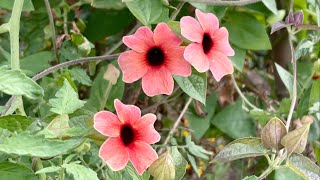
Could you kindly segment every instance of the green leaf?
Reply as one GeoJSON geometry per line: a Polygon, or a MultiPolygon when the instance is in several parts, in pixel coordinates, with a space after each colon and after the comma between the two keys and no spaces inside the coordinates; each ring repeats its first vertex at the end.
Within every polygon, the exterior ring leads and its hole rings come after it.
{"type": "Polygon", "coordinates": [[[190,76],[186,77],[176,76],[175,74],[174,78],[182,90],[191,97],[199,101],[204,104],[206,103],[206,96],[207,82],[207,78],[206,73],[199,73],[194,69],[193,68],[192,73],[190,76]]]}
{"type": "Polygon", "coordinates": [[[265,111],[255,110],[251,110],[249,113],[249,114],[253,119],[258,121],[260,125],[264,126],[265,125],[266,125],[269,120],[273,117],[274,117],[274,115],[265,111]]]}
{"type": "Polygon", "coordinates": [[[73,69],[69,69],[69,72],[71,76],[74,80],[79,82],[80,83],[84,85],[91,86],[92,84],[92,82],[89,76],[88,76],[86,71],[80,68],[71,68],[73,69]]]}
{"type": "Polygon", "coordinates": [[[247,176],[241,180],[258,180],[258,177],[254,175],[250,176],[247,176]]]}
{"type": "Polygon", "coordinates": [[[281,143],[287,150],[289,155],[294,152],[298,153],[302,153],[303,152],[305,148],[307,143],[308,135],[310,127],[310,123],[307,123],[301,127],[292,131],[291,131],[287,134],[281,139],[281,143]]]}
{"type": "Polygon", "coordinates": [[[175,180],[179,180],[183,178],[183,177],[186,172],[186,168],[187,162],[182,155],[181,155],[176,146],[174,146],[169,149],[169,152],[172,158],[175,168],[175,180]]]}
{"type": "Polygon", "coordinates": [[[198,9],[199,9],[203,12],[210,13],[214,13],[212,14],[216,15],[219,20],[224,16],[227,8],[226,6],[219,6],[211,5],[203,3],[190,3],[190,4],[198,9]]]}
{"type": "Polygon", "coordinates": [[[278,12],[276,2],[275,0],[262,0],[263,4],[274,14],[277,15],[278,12]]]}
{"type": "Polygon", "coordinates": [[[208,97],[207,104],[204,108],[203,110],[206,114],[207,113],[204,117],[202,117],[196,114],[195,109],[195,108],[190,107],[188,111],[186,113],[187,118],[189,122],[189,128],[193,130],[192,134],[196,137],[195,138],[199,140],[206,132],[209,129],[210,125],[210,121],[213,117],[217,103],[217,94],[214,93],[208,97]]]}
{"type": "Polygon", "coordinates": [[[1,145],[0,143],[0,152],[11,154],[24,155],[42,157],[50,157],[59,155],[65,153],[71,149],[79,145],[82,141],[81,139],[61,140],[53,140],[45,139],[44,136],[33,135],[25,134],[18,134],[18,135],[8,138],[7,137],[1,145]]]}
{"type": "Polygon", "coordinates": [[[168,151],[164,153],[149,167],[148,172],[157,180],[170,179],[174,179],[175,177],[175,166],[172,158],[169,152],[170,151],[168,151]]]}
{"type": "Polygon", "coordinates": [[[123,179],[122,176],[121,172],[117,171],[114,171],[107,166],[105,171],[104,169],[102,172],[104,175],[106,180],[107,179],[113,179],[118,180],[123,179]]]}
{"type": "Polygon", "coordinates": [[[303,180],[304,178],[300,176],[293,171],[289,168],[284,166],[281,166],[275,170],[275,172],[274,179],[277,180],[303,180]]]}
{"type": "Polygon", "coordinates": [[[310,93],[309,106],[313,105],[315,103],[320,101],[320,79],[319,79],[314,82],[313,83],[312,88],[310,93]]]}
{"type": "Polygon", "coordinates": [[[25,116],[17,115],[7,115],[9,116],[4,116],[0,117],[0,128],[6,129],[12,132],[18,131],[19,132],[24,130],[33,122],[32,119],[29,118],[25,116]]]}
{"type": "MultiPolygon", "coordinates": [[[[1,0],[0,3],[0,8],[4,8],[10,10],[12,10],[14,2],[14,0],[1,0]]],[[[24,0],[23,9],[21,10],[26,11],[34,11],[34,7],[32,3],[32,0],[24,0]]]]}
{"type": "Polygon", "coordinates": [[[185,138],[186,140],[186,145],[188,149],[189,152],[195,156],[205,159],[209,159],[208,155],[212,155],[212,153],[206,150],[201,146],[196,145],[191,139],[191,136],[190,135],[185,138]]]}
{"type": "Polygon", "coordinates": [[[250,137],[248,138],[244,138],[238,139],[230,143],[223,148],[216,156],[213,161],[214,162],[226,162],[249,157],[254,157],[266,155],[268,154],[268,150],[263,147],[261,143],[261,139],[259,138],[254,137],[250,137]]]}
{"type": "Polygon", "coordinates": [[[36,180],[38,179],[36,175],[33,172],[33,171],[25,166],[22,165],[9,162],[0,162],[0,179],[3,180],[11,180],[9,179],[16,180],[36,180]]]}
{"type": "Polygon", "coordinates": [[[231,60],[231,61],[233,65],[238,71],[242,72],[244,64],[246,52],[246,50],[239,48],[236,46],[232,46],[235,52],[235,55],[228,58],[231,60]]]}
{"type": "Polygon", "coordinates": [[[79,164],[75,163],[71,163],[69,164],[63,164],[62,167],[65,168],[67,173],[72,175],[76,180],[99,180],[97,176],[97,173],[91,169],[79,164]]]}
{"type": "Polygon", "coordinates": [[[128,163],[128,164],[125,169],[130,175],[132,179],[133,180],[149,180],[150,174],[146,171],[140,176],[135,169],[131,163],[128,163]]]}
{"type": "Polygon", "coordinates": [[[52,52],[48,51],[43,51],[39,52],[23,58],[22,60],[21,58],[21,69],[26,70],[32,73],[32,76],[50,67],[50,60],[51,62],[54,58],[54,54],[52,52]]]}
{"type": "Polygon", "coordinates": [[[269,149],[274,149],[278,151],[279,150],[283,148],[283,147],[280,142],[283,137],[284,136],[288,133],[284,124],[279,118],[275,117],[271,119],[262,130],[261,135],[261,139],[264,146],[269,149]]]}
{"type": "Polygon", "coordinates": [[[295,60],[297,60],[301,57],[307,54],[311,49],[312,47],[313,49],[314,44],[318,42],[314,42],[308,39],[304,39],[300,41],[295,50],[295,60]]]}
{"type": "Polygon", "coordinates": [[[91,0],[91,6],[95,7],[95,8],[112,9],[121,9],[125,7],[125,4],[119,0],[91,0]]]}
{"type": "Polygon", "coordinates": [[[34,173],[36,174],[49,173],[58,171],[62,168],[60,167],[55,166],[51,166],[49,167],[43,168],[39,170],[36,172],[34,173]]]}
{"type": "Polygon", "coordinates": [[[0,144],[2,144],[6,138],[7,138],[13,134],[13,133],[6,129],[4,129],[0,128],[0,144]]]}
{"type": "Polygon", "coordinates": [[[85,103],[84,101],[80,100],[79,101],[78,95],[74,90],[66,79],[64,79],[64,84],[62,88],[58,90],[58,91],[55,96],[57,97],[49,100],[49,104],[53,107],[50,110],[55,113],[62,115],[63,114],[68,114],[72,113],[76,110],[81,108],[85,103]]]}
{"type": "Polygon", "coordinates": [[[214,119],[210,122],[217,127],[223,132],[235,139],[245,137],[255,136],[255,126],[253,122],[251,121],[250,117],[242,108],[242,101],[239,99],[236,103],[228,106],[214,116],[214,119]]]}
{"type": "Polygon", "coordinates": [[[310,180],[316,180],[320,179],[320,168],[316,164],[306,157],[302,155],[298,154],[292,154],[289,159],[288,163],[288,167],[290,167],[293,171],[297,171],[305,176],[310,180]]]}
{"type": "MultiPolygon", "coordinates": [[[[103,9],[96,9],[89,14],[87,19],[86,20],[86,28],[84,34],[85,37],[91,42],[95,42],[104,39],[105,37],[117,34],[125,29],[127,29],[134,19],[134,17],[127,8],[121,10],[103,9]],[[97,28],[97,25],[99,25],[99,28],[97,28]]],[[[120,2],[120,0],[116,1],[120,2]]]]}
{"type": "Polygon", "coordinates": [[[133,0],[135,1],[126,2],[126,4],[128,8],[135,17],[143,24],[147,26],[149,26],[152,24],[156,24],[162,22],[167,22],[169,19],[169,9],[159,0],[133,0]]]}
{"type": "Polygon", "coordinates": [[[122,99],[123,94],[124,92],[124,83],[121,79],[122,77],[120,76],[117,81],[116,84],[111,87],[110,93],[107,99],[104,98],[106,92],[110,82],[103,78],[107,68],[108,67],[103,67],[93,82],[90,93],[89,99],[86,104],[84,108],[89,110],[93,112],[101,111],[100,107],[105,107],[109,110],[114,110],[114,100],[117,99],[122,99]]]}
{"type": "Polygon", "coordinates": [[[281,66],[276,63],[275,64],[276,68],[279,75],[281,79],[288,91],[289,91],[289,92],[291,96],[293,92],[292,86],[293,88],[293,78],[292,74],[291,74],[281,66]]]}
{"type": "Polygon", "coordinates": [[[249,14],[244,12],[228,11],[228,12],[225,17],[226,22],[222,25],[224,26],[228,29],[230,37],[230,41],[234,44],[243,49],[260,50],[262,50],[271,49],[271,45],[267,34],[264,26],[253,16],[249,14]]]}
{"type": "Polygon", "coordinates": [[[36,99],[42,97],[44,93],[42,88],[34,81],[18,70],[7,70],[3,68],[0,68],[0,91],[10,95],[23,95],[31,99],[36,99]]]}
{"type": "Polygon", "coordinates": [[[191,155],[189,154],[187,154],[187,157],[194,171],[194,173],[195,171],[198,176],[199,178],[200,176],[198,169],[198,166],[197,166],[195,158],[191,155]]]}

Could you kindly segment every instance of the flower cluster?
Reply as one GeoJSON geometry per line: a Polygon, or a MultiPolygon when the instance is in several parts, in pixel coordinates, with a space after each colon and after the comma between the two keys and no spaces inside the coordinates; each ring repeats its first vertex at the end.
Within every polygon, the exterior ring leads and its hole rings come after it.
{"type": "MultiPolygon", "coordinates": [[[[228,38],[228,32],[225,27],[219,28],[219,22],[216,16],[210,13],[206,13],[196,10],[196,16],[198,20],[189,16],[181,18],[181,34],[186,38],[192,42],[186,47],[181,45],[183,41],[170,29],[166,23],[159,23],[156,27],[153,32],[147,27],[141,27],[132,35],[123,37],[123,43],[132,49],[121,54],[118,59],[119,65],[123,73],[123,81],[130,84],[142,78],[142,90],[149,96],[154,96],[160,94],[170,95],[173,91],[174,83],[172,75],[177,75],[186,77],[191,75],[191,64],[198,72],[205,72],[210,70],[214,77],[218,82],[225,75],[233,73],[233,66],[227,56],[233,56],[234,52],[229,43],[228,38]]],[[[139,108],[135,106],[122,104],[119,100],[115,100],[114,104],[117,114],[107,111],[100,111],[94,117],[94,128],[102,134],[109,137],[102,145],[99,152],[99,156],[109,165],[111,169],[116,171],[124,168],[129,160],[140,175],[159,157],[150,145],[156,143],[160,140],[160,134],[152,127],[157,117],[153,114],[147,114],[141,117],[141,112],[139,108]]]]}
{"type": "Polygon", "coordinates": [[[198,21],[190,16],[183,17],[180,22],[181,24],[181,34],[186,38],[193,42],[186,47],[180,46],[183,41],[164,23],[158,24],[153,32],[147,27],[141,27],[132,35],[123,37],[123,43],[133,50],[122,53],[117,60],[123,73],[123,81],[129,84],[142,78],[142,88],[146,95],[151,96],[162,94],[170,95],[173,91],[174,85],[172,74],[186,77],[191,75],[191,64],[198,72],[204,72],[210,69],[214,77],[218,82],[225,75],[233,73],[233,66],[228,57],[235,54],[228,41],[228,32],[226,28],[219,28],[219,22],[216,16],[210,13],[204,13],[197,9],[196,14],[198,21]]]}

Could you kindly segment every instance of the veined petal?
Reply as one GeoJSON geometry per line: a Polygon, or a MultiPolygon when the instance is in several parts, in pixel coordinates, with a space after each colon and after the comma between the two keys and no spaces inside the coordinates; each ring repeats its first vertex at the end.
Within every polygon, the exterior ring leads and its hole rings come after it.
{"type": "Polygon", "coordinates": [[[217,17],[214,14],[210,13],[204,13],[197,9],[195,11],[197,19],[199,20],[200,24],[204,31],[205,32],[210,34],[211,36],[214,32],[214,31],[218,29],[219,27],[219,21],[217,17]]]}
{"type": "Polygon", "coordinates": [[[212,59],[214,59],[210,61],[210,70],[212,73],[214,77],[217,81],[220,81],[222,77],[228,74],[232,74],[234,70],[231,62],[225,54],[218,52],[214,52],[212,55],[212,59]]]}
{"type": "Polygon", "coordinates": [[[129,159],[129,154],[126,147],[123,144],[120,138],[121,137],[109,137],[101,146],[99,152],[99,157],[103,159],[109,166],[113,171],[117,171],[122,169],[126,166],[129,159]]]}
{"type": "Polygon", "coordinates": [[[177,47],[173,47],[169,49],[166,51],[167,59],[165,62],[166,66],[171,72],[173,74],[186,77],[187,76],[191,75],[191,66],[185,59],[183,55],[185,48],[186,47],[179,46],[177,47]]]}
{"type": "Polygon", "coordinates": [[[138,120],[134,126],[134,129],[135,127],[137,133],[136,140],[138,141],[142,141],[149,144],[153,144],[160,141],[160,134],[155,130],[154,126],[154,122],[155,122],[157,118],[154,114],[149,113],[141,117],[139,121],[138,120]]]}
{"type": "Polygon", "coordinates": [[[119,136],[122,123],[121,122],[116,115],[108,111],[101,111],[97,113],[96,113],[94,117],[94,127],[97,131],[106,136],[115,137],[119,136]]]}
{"type": "Polygon", "coordinates": [[[214,52],[214,51],[218,51],[225,54],[225,55],[230,56],[234,56],[235,52],[234,51],[230,45],[228,38],[228,32],[226,28],[224,27],[222,27],[215,31],[215,33],[213,35],[213,46],[211,51],[214,52]]]}
{"type": "Polygon", "coordinates": [[[144,142],[139,141],[135,141],[128,149],[129,154],[129,158],[139,175],[142,175],[145,170],[156,160],[158,159],[158,156],[154,149],[148,144],[144,142]]]}
{"type": "Polygon", "coordinates": [[[150,47],[154,45],[153,37],[153,33],[148,27],[144,26],[139,28],[138,28],[136,32],[132,35],[124,36],[122,40],[124,44],[133,50],[141,53],[147,51],[150,47]]]}
{"type": "Polygon", "coordinates": [[[172,46],[176,46],[180,45],[183,41],[170,29],[166,23],[159,23],[154,30],[154,33],[153,38],[156,45],[165,45],[168,47],[172,46]]]}
{"type": "Polygon", "coordinates": [[[204,72],[208,70],[209,68],[209,60],[207,56],[203,51],[202,45],[198,43],[193,43],[189,45],[188,45],[185,50],[184,53],[184,57],[196,70],[200,72],[204,72]]]}
{"type": "Polygon", "coordinates": [[[131,83],[138,80],[144,76],[147,72],[148,70],[148,66],[146,58],[144,54],[135,52],[136,51],[126,51],[121,54],[118,59],[118,63],[123,73],[123,81],[127,83],[131,83]]]}
{"type": "Polygon", "coordinates": [[[118,116],[121,122],[122,121],[124,123],[128,123],[132,125],[137,121],[139,121],[139,120],[141,116],[141,111],[137,106],[131,105],[127,105],[123,104],[120,100],[116,99],[114,102],[114,105],[118,116]]]}
{"type": "Polygon", "coordinates": [[[170,72],[166,67],[162,66],[163,67],[150,68],[148,72],[146,74],[142,79],[142,88],[145,93],[149,96],[153,96],[161,94],[164,94],[169,95],[173,92],[174,84],[173,78],[170,72]]]}
{"type": "Polygon", "coordinates": [[[188,16],[182,17],[180,21],[181,33],[183,36],[191,41],[201,43],[202,41],[204,32],[200,25],[198,21],[192,17],[188,16]]]}

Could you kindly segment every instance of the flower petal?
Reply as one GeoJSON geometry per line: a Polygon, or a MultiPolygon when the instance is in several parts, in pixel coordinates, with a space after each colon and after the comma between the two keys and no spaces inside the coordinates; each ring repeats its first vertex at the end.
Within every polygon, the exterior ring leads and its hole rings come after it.
{"type": "Polygon", "coordinates": [[[108,111],[100,111],[94,115],[94,128],[99,132],[104,135],[112,137],[116,137],[119,136],[122,123],[121,122],[116,115],[108,111]]]}
{"type": "Polygon", "coordinates": [[[123,73],[123,81],[127,83],[131,83],[138,80],[146,74],[148,70],[148,65],[146,60],[144,59],[145,57],[143,54],[135,52],[136,51],[126,51],[121,54],[118,59],[118,63],[123,73]]]}
{"type": "Polygon", "coordinates": [[[154,33],[153,38],[156,45],[165,45],[163,44],[170,46],[176,46],[180,45],[183,41],[170,29],[166,23],[159,23],[154,30],[154,33]]]}
{"type": "Polygon", "coordinates": [[[123,104],[120,100],[116,99],[114,102],[114,105],[118,116],[121,122],[122,121],[124,123],[128,123],[132,125],[137,121],[139,121],[140,117],[141,117],[141,113],[140,109],[136,106],[132,105],[127,105],[123,104]]]}
{"type": "Polygon", "coordinates": [[[166,54],[168,58],[167,59],[165,62],[166,62],[166,66],[171,72],[173,74],[186,77],[187,76],[191,75],[191,65],[185,60],[183,55],[185,48],[185,47],[180,46],[178,47],[173,47],[167,50],[166,54]]]}
{"type": "Polygon", "coordinates": [[[129,154],[129,158],[133,165],[137,171],[139,175],[142,175],[145,170],[156,160],[158,159],[158,156],[154,149],[148,144],[144,142],[138,141],[136,142],[134,142],[128,149],[129,154]]]}
{"type": "Polygon", "coordinates": [[[173,78],[170,72],[166,67],[162,66],[163,67],[150,68],[148,72],[146,74],[142,79],[142,88],[145,93],[149,96],[153,96],[161,94],[164,94],[169,95],[173,92],[174,84],[173,78]]]}
{"type": "Polygon", "coordinates": [[[203,38],[203,34],[204,32],[199,23],[197,20],[189,16],[184,16],[186,17],[181,18],[180,23],[181,30],[181,34],[186,38],[191,41],[201,43],[203,38]]]}
{"type": "Polygon", "coordinates": [[[135,127],[137,133],[136,140],[141,141],[142,141],[149,144],[153,144],[160,141],[160,134],[155,130],[154,126],[154,122],[155,122],[157,118],[154,114],[148,113],[140,118],[140,120],[134,125],[134,129],[135,127]]]}
{"type": "Polygon", "coordinates": [[[124,36],[122,40],[124,44],[135,51],[140,52],[146,52],[149,48],[150,47],[154,45],[153,37],[153,33],[148,27],[144,26],[139,28],[138,28],[136,32],[132,35],[126,36],[124,36]]]}
{"type": "Polygon", "coordinates": [[[217,81],[221,81],[219,80],[224,76],[228,74],[232,74],[234,70],[231,62],[225,54],[218,52],[216,52],[212,54],[212,56],[213,60],[210,63],[210,69],[214,77],[217,81]]]}
{"type": "Polygon", "coordinates": [[[99,152],[99,157],[103,159],[109,166],[113,171],[117,171],[122,169],[126,166],[129,159],[129,154],[126,147],[123,144],[120,138],[121,137],[114,138],[116,137],[109,137],[101,146],[99,152]]]}
{"type": "Polygon", "coordinates": [[[224,27],[222,27],[215,31],[214,35],[213,36],[213,47],[211,51],[221,51],[219,52],[223,53],[228,56],[234,56],[235,52],[234,51],[230,45],[228,38],[228,32],[226,28],[224,27]]]}
{"type": "Polygon", "coordinates": [[[185,50],[184,53],[184,57],[196,70],[200,72],[204,72],[208,70],[209,68],[209,60],[207,56],[203,51],[202,45],[198,43],[193,43],[189,45],[188,45],[185,50]]]}
{"type": "Polygon", "coordinates": [[[214,14],[210,13],[204,13],[197,9],[195,11],[198,21],[199,19],[200,24],[202,27],[204,31],[204,32],[208,33],[212,35],[216,29],[217,30],[219,27],[219,21],[217,17],[214,14]]]}

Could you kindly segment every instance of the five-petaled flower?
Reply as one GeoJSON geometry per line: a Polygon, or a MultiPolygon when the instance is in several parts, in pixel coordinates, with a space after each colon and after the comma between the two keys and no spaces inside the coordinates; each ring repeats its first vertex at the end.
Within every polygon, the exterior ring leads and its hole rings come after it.
{"type": "Polygon", "coordinates": [[[198,21],[195,18],[188,16],[183,17],[180,22],[181,30],[181,34],[186,38],[193,42],[187,46],[184,53],[184,57],[196,70],[200,72],[206,72],[209,68],[217,82],[225,75],[233,73],[233,66],[231,62],[228,58],[228,56],[232,56],[235,54],[229,43],[228,38],[228,33],[227,29],[223,27],[219,29],[219,22],[217,18],[214,14],[210,13],[204,13],[197,9],[195,10],[198,21]]]}
{"type": "Polygon", "coordinates": [[[99,155],[110,167],[114,171],[120,170],[124,168],[129,160],[130,160],[137,171],[140,175],[158,158],[157,154],[149,144],[153,144],[159,141],[160,137],[159,133],[155,130],[153,125],[156,120],[156,116],[153,114],[147,114],[141,117],[141,112],[139,108],[133,105],[126,105],[116,99],[114,105],[118,116],[108,111],[101,111],[95,114],[94,119],[94,128],[100,133],[109,137],[102,145],[99,151],[99,155]]]}
{"type": "Polygon", "coordinates": [[[173,74],[185,77],[191,75],[191,65],[184,59],[183,55],[185,47],[179,45],[183,42],[165,23],[159,23],[156,27],[153,32],[147,27],[141,27],[132,35],[123,37],[123,43],[132,49],[121,54],[118,59],[119,66],[123,72],[123,81],[127,83],[131,83],[142,78],[142,88],[146,95],[151,96],[162,94],[170,95],[172,92],[174,87],[174,83],[172,75],[173,74]]]}

